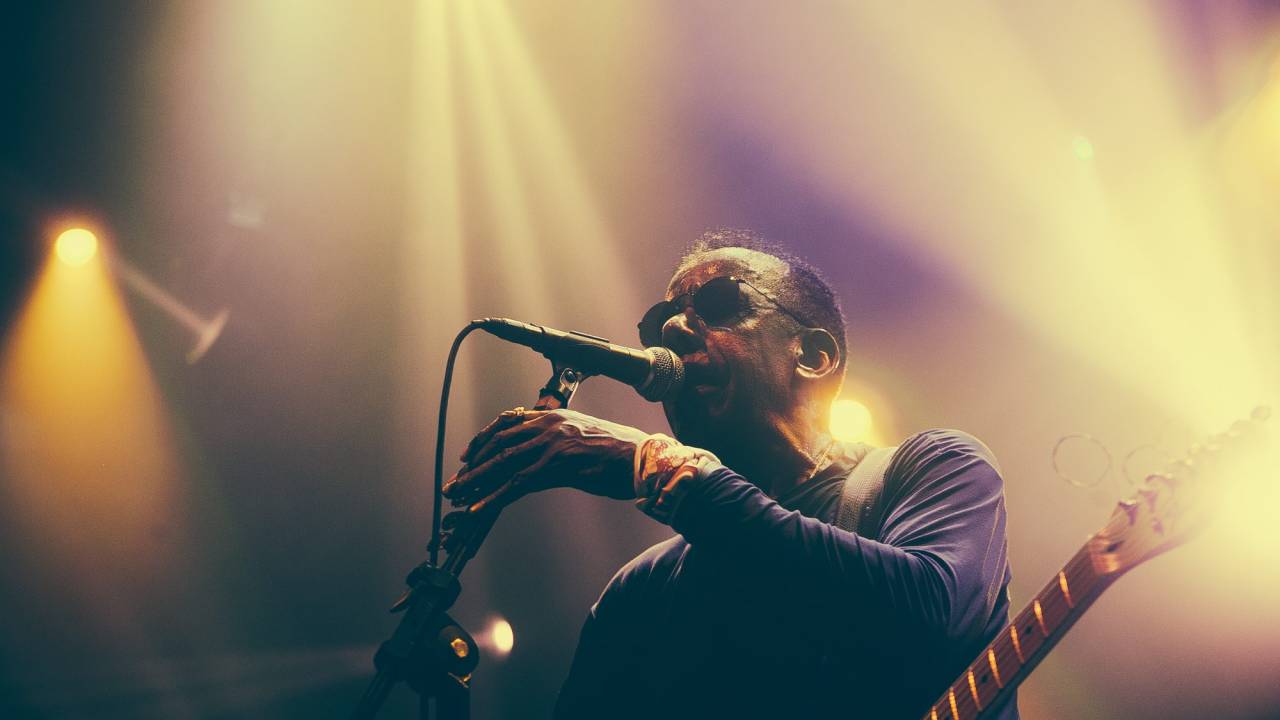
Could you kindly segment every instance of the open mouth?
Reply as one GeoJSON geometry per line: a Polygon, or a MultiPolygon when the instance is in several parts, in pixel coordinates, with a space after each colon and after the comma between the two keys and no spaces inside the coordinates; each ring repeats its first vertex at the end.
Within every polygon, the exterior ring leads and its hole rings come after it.
{"type": "Polygon", "coordinates": [[[728,368],[721,364],[712,363],[705,352],[696,352],[682,357],[685,369],[685,387],[698,395],[705,396],[722,391],[728,383],[728,368]]]}

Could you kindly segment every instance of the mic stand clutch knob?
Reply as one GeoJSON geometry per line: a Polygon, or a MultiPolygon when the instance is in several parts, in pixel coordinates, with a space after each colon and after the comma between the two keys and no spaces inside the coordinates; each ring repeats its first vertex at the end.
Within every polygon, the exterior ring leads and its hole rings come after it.
{"type": "Polygon", "coordinates": [[[584,373],[577,371],[572,368],[553,364],[553,373],[547,384],[540,390],[540,398],[554,398],[558,404],[550,408],[539,407],[538,409],[554,409],[558,407],[567,407],[570,399],[582,381],[589,377],[584,373]]]}

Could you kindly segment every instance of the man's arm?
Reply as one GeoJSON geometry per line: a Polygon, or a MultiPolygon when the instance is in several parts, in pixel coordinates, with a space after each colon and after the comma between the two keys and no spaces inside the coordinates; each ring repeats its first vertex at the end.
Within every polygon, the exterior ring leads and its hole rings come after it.
{"type": "Polygon", "coordinates": [[[930,431],[914,436],[899,449],[888,471],[885,491],[887,512],[880,541],[874,541],[784,508],[730,468],[714,465],[690,480],[670,523],[691,545],[788,570],[796,581],[817,586],[845,612],[862,610],[900,629],[909,629],[935,639],[972,640],[981,632],[995,605],[1006,570],[1005,512],[1001,479],[984,447],[966,434],[949,431],[930,431]]]}
{"type": "MultiPolygon", "coordinates": [[[[991,614],[1005,570],[1005,515],[1001,479],[984,447],[973,438],[955,431],[926,431],[901,445],[889,470],[886,486],[888,513],[879,543],[785,509],[735,472],[701,457],[694,463],[700,470],[685,481],[680,471],[665,479],[640,476],[641,508],[668,523],[691,543],[751,562],[768,562],[791,573],[797,582],[813,583],[823,598],[835,598],[842,613],[859,609],[875,612],[889,625],[941,639],[973,639],[991,614]]],[[[621,498],[636,496],[634,465],[653,435],[571,411],[504,413],[473,440],[464,456],[465,466],[445,484],[445,493],[457,505],[468,505],[473,511],[489,503],[505,504],[529,492],[569,485],[600,495],[621,498]]],[[[704,457],[707,453],[676,444],[663,452],[704,457]]]]}

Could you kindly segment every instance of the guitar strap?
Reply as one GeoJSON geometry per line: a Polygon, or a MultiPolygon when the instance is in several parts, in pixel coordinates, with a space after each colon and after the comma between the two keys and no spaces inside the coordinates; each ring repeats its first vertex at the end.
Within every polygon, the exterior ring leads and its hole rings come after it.
{"type": "MultiPolygon", "coordinates": [[[[879,527],[880,501],[883,495],[885,475],[897,447],[871,449],[859,460],[845,480],[833,525],[839,528],[873,540],[878,539],[879,527]]],[[[821,664],[829,669],[841,665],[840,632],[833,632],[822,650],[821,664]]]]}
{"type": "Polygon", "coordinates": [[[885,475],[897,447],[871,449],[857,464],[845,481],[834,525],[842,529],[873,539],[879,533],[877,516],[884,485],[885,475]]]}

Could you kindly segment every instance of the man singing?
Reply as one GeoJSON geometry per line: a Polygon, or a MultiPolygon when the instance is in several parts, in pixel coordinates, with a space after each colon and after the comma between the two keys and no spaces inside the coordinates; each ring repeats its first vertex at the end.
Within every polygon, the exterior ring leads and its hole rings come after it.
{"type": "MultiPolygon", "coordinates": [[[[506,504],[529,492],[568,485],[601,496],[630,500],[678,534],[644,552],[617,572],[587,616],[572,667],[556,705],[556,718],[703,718],[707,717],[918,718],[1007,621],[1009,579],[1002,481],[989,450],[970,435],[935,429],[911,436],[893,452],[835,441],[828,433],[829,409],[842,384],[847,355],[843,314],[830,288],[810,265],[746,232],[717,231],[701,237],[678,265],[664,296],[638,324],[643,345],[669,347],[686,363],[686,385],[663,405],[674,439],[569,411],[505,411],[472,440],[445,492],[456,505],[506,504]]],[[[993,717],[1017,718],[1016,703],[1010,702],[993,717]]]]}

